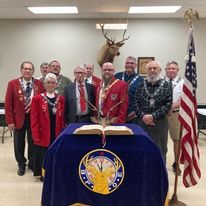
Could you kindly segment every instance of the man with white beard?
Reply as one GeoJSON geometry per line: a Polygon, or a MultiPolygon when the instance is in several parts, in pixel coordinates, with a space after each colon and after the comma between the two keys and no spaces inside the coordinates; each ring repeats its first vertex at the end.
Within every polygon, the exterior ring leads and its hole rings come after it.
{"type": "Polygon", "coordinates": [[[160,78],[161,68],[159,61],[152,61],[147,64],[146,68],[147,72],[147,77],[144,82],[139,85],[136,91],[135,98],[134,96],[135,102],[136,113],[138,120],[138,124],[148,133],[151,138],[160,149],[162,153],[164,161],[166,162],[167,145],[168,137],[168,124],[167,115],[171,109],[173,97],[172,96],[172,87],[170,83],[160,78]]]}

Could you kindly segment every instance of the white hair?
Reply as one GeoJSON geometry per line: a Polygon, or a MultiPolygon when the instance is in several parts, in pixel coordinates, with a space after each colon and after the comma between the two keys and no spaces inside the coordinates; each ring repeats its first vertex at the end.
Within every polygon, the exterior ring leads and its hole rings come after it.
{"type": "Polygon", "coordinates": [[[85,67],[82,65],[77,65],[76,67],[75,65],[74,72],[74,73],[78,72],[82,72],[86,73],[85,67]]]}
{"type": "Polygon", "coordinates": [[[151,64],[156,64],[159,69],[161,70],[162,69],[161,66],[160,62],[155,60],[156,61],[149,61],[151,62],[147,63],[146,68],[147,71],[149,66],[151,64]]]}
{"type": "Polygon", "coordinates": [[[55,74],[51,73],[47,73],[47,76],[46,74],[44,82],[48,82],[50,80],[55,81],[57,84],[57,78],[55,74]]]}

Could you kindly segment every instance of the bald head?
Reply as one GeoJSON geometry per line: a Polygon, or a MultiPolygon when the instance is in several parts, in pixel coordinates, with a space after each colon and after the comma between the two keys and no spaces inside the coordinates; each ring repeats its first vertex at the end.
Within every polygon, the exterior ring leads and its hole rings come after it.
{"type": "Polygon", "coordinates": [[[108,62],[107,62],[103,64],[102,69],[102,78],[106,84],[110,82],[112,79],[114,75],[115,69],[112,63],[108,62]]]}
{"type": "Polygon", "coordinates": [[[108,62],[107,62],[103,64],[102,69],[102,70],[109,69],[115,71],[115,69],[112,63],[108,62]]]}

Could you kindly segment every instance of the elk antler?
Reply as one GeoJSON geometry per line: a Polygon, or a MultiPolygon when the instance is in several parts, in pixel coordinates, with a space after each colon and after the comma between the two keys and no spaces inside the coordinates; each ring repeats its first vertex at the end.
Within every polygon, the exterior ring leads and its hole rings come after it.
{"type": "Polygon", "coordinates": [[[118,45],[123,42],[129,39],[130,38],[130,34],[127,38],[125,38],[125,34],[127,29],[125,29],[123,33],[123,39],[120,41],[116,43],[118,45]]]}
{"type": "Polygon", "coordinates": [[[99,26],[100,26],[104,37],[113,44],[114,44],[115,40],[115,37],[114,40],[111,39],[107,37],[107,32],[109,31],[105,32],[104,29],[104,24],[99,24],[99,26]]]}

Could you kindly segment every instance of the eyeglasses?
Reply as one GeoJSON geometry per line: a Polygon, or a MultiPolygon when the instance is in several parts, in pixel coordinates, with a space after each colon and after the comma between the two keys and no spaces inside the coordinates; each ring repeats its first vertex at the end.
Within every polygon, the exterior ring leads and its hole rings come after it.
{"type": "Polygon", "coordinates": [[[86,73],[84,72],[74,72],[75,74],[80,75],[84,75],[86,73]]]}
{"type": "Polygon", "coordinates": [[[52,65],[49,67],[55,68],[53,67],[57,68],[55,67],[60,68],[60,65],[52,65]]]}
{"type": "Polygon", "coordinates": [[[48,81],[49,82],[44,82],[49,85],[53,85],[58,84],[56,82],[52,82],[48,81]]]}
{"type": "Polygon", "coordinates": [[[22,68],[22,70],[29,71],[33,71],[33,68],[22,68]]]}

